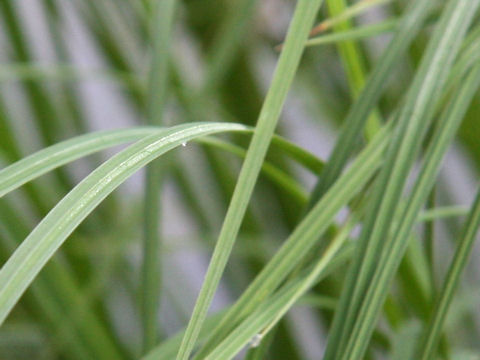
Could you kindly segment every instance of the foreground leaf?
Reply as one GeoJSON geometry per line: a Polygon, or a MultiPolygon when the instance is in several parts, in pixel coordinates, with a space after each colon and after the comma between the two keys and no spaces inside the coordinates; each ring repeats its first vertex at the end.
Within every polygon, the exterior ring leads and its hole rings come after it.
{"type": "Polygon", "coordinates": [[[132,145],[103,164],[87,177],[63,198],[49,213],[22,243],[2,268],[0,272],[0,325],[6,317],[28,286],[45,264],[53,255],[66,239],[94,208],[117,187],[133,173],[162,154],[188,141],[198,137],[220,132],[246,130],[243,125],[223,123],[191,123],[170,128],[161,133],[149,136],[132,145]]]}
{"type": "Polygon", "coordinates": [[[236,239],[258,176],[290,87],[300,61],[306,39],[322,0],[300,0],[297,4],[288,32],[285,47],[281,54],[268,92],[262,107],[254,133],[233,194],[203,283],[178,354],[177,359],[186,360],[190,357],[210,305],[221,278],[236,239]]]}

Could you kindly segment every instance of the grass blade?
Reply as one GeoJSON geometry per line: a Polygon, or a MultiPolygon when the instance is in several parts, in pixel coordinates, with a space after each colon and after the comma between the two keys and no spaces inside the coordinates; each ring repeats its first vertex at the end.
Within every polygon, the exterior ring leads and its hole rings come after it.
{"type": "Polygon", "coordinates": [[[104,149],[129,142],[135,141],[152,134],[156,132],[159,133],[164,130],[152,127],[146,127],[133,129],[105,131],[84,135],[62,142],[39,151],[5,168],[0,171],[0,197],[1,197],[28,182],[56,168],[80,158],[104,149]]]}
{"type": "MultiPolygon", "coordinates": [[[[140,127],[127,129],[107,131],[102,131],[81,136],[62,142],[39,151],[0,170],[0,198],[30,181],[56,168],[83,157],[108,148],[137,140],[156,133],[160,134],[164,129],[156,127],[140,127]]],[[[292,159],[313,173],[318,173],[323,168],[323,162],[314,155],[293,143],[275,134],[272,140],[272,151],[281,150],[292,159]]],[[[264,164],[263,171],[274,181],[290,183],[288,187],[292,194],[296,193],[303,198],[297,184],[294,185],[293,180],[286,180],[289,176],[273,165],[264,164]],[[279,177],[286,177],[281,181],[279,177]]],[[[246,153],[244,149],[228,142],[213,138],[207,137],[195,140],[208,146],[213,146],[231,153],[244,158],[246,153]]],[[[433,213],[427,216],[457,216],[457,209],[437,209],[439,214],[433,213]]],[[[251,135],[254,131],[250,128],[245,128],[242,132],[251,135]]]]}
{"type": "Polygon", "coordinates": [[[335,216],[342,207],[346,205],[371,178],[381,163],[383,154],[388,142],[390,127],[388,124],[365,149],[312,210],[306,216],[263,269],[245,291],[212,334],[209,340],[197,354],[196,359],[200,359],[208,353],[224,336],[230,332],[237,322],[249,314],[271,293],[284,281],[293,269],[300,264],[303,258],[312,248],[333,221],[335,216]]]}
{"type": "Polygon", "coordinates": [[[286,313],[319,279],[324,277],[327,270],[331,270],[332,264],[338,265],[340,259],[345,259],[345,253],[350,253],[351,248],[344,248],[348,236],[356,223],[356,219],[351,219],[340,231],[331,242],[325,252],[312,268],[308,270],[307,274],[298,280],[293,281],[286,285],[274,296],[263,303],[250,315],[216,347],[212,353],[207,356],[206,359],[230,359],[234,356],[252,339],[262,339],[280,320],[286,313]]]}
{"type": "Polygon", "coordinates": [[[454,292],[460,281],[460,276],[467,263],[470,254],[480,225],[480,191],[478,191],[473,204],[471,208],[459,239],[457,248],[440,293],[436,301],[434,310],[428,324],[424,329],[419,348],[418,359],[426,360],[434,357],[436,345],[438,343],[448,310],[453,298],[454,292]]]}
{"type": "Polygon", "coordinates": [[[368,116],[381,94],[387,79],[412,40],[420,28],[433,2],[429,0],[419,0],[417,1],[412,1],[405,14],[400,20],[398,27],[399,31],[395,35],[379,60],[364,88],[350,110],[345,121],[329,160],[312,193],[310,204],[311,207],[323,194],[330,185],[337,179],[353,150],[351,144],[355,144],[359,138],[368,116]]]}
{"type": "MultiPolygon", "coordinates": [[[[406,248],[413,224],[435,181],[441,161],[457,130],[471,100],[480,82],[480,67],[472,72],[452,101],[446,112],[440,119],[425,157],[422,168],[406,207],[399,215],[401,220],[398,226],[394,231],[395,236],[384,243],[384,249],[378,261],[358,309],[356,320],[348,341],[349,343],[344,356],[350,356],[354,358],[360,358],[365,350],[370,335],[373,330],[378,314],[378,309],[388,292],[388,287],[392,279],[406,248]]],[[[465,13],[472,9],[465,3],[459,4],[453,1],[449,5],[456,10],[452,13],[452,9],[446,8],[445,16],[440,24],[451,30],[451,41],[457,41],[456,36],[461,36],[468,26],[468,22],[471,18],[465,13]],[[457,25],[461,22],[461,26],[457,25]]],[[[439,24],[437,39],[445,39],[446,33],[439,24]]],[[[455,49],[447,43],[443,44],[451,56],[455,49]]],[[[441,46],[435,46],[433,51],[441,51],[441,46]]]]}
{"type": "MultiPolygon", "coordinates": [[[[432,290],[432,295],[436,293],[435,266],[435,246],[434,248],[435,240],[435,220],[432,220],[425,223],[423,229],[425,254],[428,265],[429,274],[430,282],[430,286],[432,290]]],[[[431,209],[435,207],[436,201],[436,187],[433,187],[425,205],[425,207],[431,209]]]]}
{"type": "Polygon", "coordinates": [[[308,40],[305,45],[309,47],[328,44],[345,41],[362,39],[371,37],[395,30],[398,26],[398,20],[387,20],[375,24],[362,26],[360,27],[355,27],[350,30],[346,30],[337,32],[336,33],[319,36],[308,40]]]}
{"type": "MultiPolygon", "coordinates": [[[[282,190],[290,194],[295,201],[301,205],[305,205],[307,198],[307,193],[297,181],[288,174],[270,163],[265,161],[262,165],[261,172],[266,176],[282,190]]],[[[215,138],[205,138],[200,141],[207,145],[211,145],[244,159],[247,152],[243,148],[215,138]]]]}
{"type": "MultiPolygon", "coordinates": [[[[170,360],[174,358],[180,346],[185,330],[179,332],[161,344],[152,349],[149,353],[142,357],[142,360],[170,360]]],[[[217,325],[221,318],[224,314],[224,310],[220,312],[206,318],[204,326],[201,331],[199,337],[200,342],[204,340],[208,337],[210,331],[217,325]]]]}
{"type": "MultiPolygon", "coordinates": [[[[142,288],[141,305],[143,336],[143,353],[147,352],[156,344],[158,335],[157,322],[162,278],[161,265],[161,240],[159,224],[161,214],[160,207],[161,190],[166,168],[159,159],[146,167],[145,182],[143,237],[142,288]]],[[[153,57],[149,76],[150,86],[148,93],[148,124],[160,126],[163,122],[168,86],[170,46],[173,22],[176,6],[176,0],[161,0],[156,2],[152,11],[151,28],[152,26],[151,36],[153,44],[153,57]]]]}
{"type": "MultiPolygon", "coordinates": [[[[361,358],[368,342],[368,336],[360,343],[360,338],[352,336],[354,324],[366,326],[367,322],[361,325],[357,316],[367,288],[371,283],[371,277],[378,267],[377,263],[383,247],[382,240],[388,236],[392,218],[396,212],[407,177],[429,123],[433,115],[431,109],[438,99],[457,51],[468,25],[468,8],[465,2],[453,1],[446,7],[408,94],[406,102],[401,111],[395,136],[389,149],[385,165],[377,182],[370,212],[367,216],[359,242],[359,253],[349,271],[349,277],[344,287],[327,348],[326,359],[331,359],[338,356],[353,356],[348,351],[352,351],[361,358]],[[346,343],[350,344],[347,350],[346,343]]],[[[370,327],[374,319],[370,318],[370,327]]]]}
{"type": "Polygon", "coordinates": [[[185,336],[176,359],[187,360],[194,347],[204,319],[221,277],[238,232],[256,181],[259,172],[269,145],[290,86],[292,82],[303,51],[303,46],[322,0],[299,0],[287,36],[285,48],[280,57],[270,88],[268,92],[258,120],[254,135],[252,139],[243,165],[211,260],[199,295],[186,331],[185,336]]]}
{"type": "MultiPolygon", "coordinates": [[[[361,54],[359,45],[355,42],[351,41],[338,42],[337,46],[351,92],[353,100],[357,98],[359,94],[365,86],[365,67],[364,58],[361,54]]],[[[345,0],[327,0],[328,8],[331,15],[340,16],[338,23],[334,23],[333,27],[335,31],[347,31],[352,28],[350,21],[346,20],[342,22],[340,14],[349,13],[345,0]]],[[[380,114],[377,110],[373,109],[366,123],[366,129],[367,139],[371,139],[381,125],[381,119],[380,114]]],[[[352,6],[355,10],[356,7],[362,8],[366,3],[367,8],[372,5],[372,0],[358,3],[352,6]]],[[[379,0],[374,0],[373,5],[377,4],[379,0]]]]}
{"type": "Polygon", "coordinates": [[[443,207],[438,207],[423,211],[419,216],[418,221],[421,222],[426,222],[446,218],[453,217],[457,217],[464,216],[468,214],[468,209],[463,206],[447,206],[443,207]]]}
{"type": "Polygon", "coordinates": [[[344,8],[343,11],[339,11],[332,17],[322,22],[313,28],[309,35],[312,36],[327,30],[335,25],[342,23],[350,19],[367,11],[376,6],[382,5],[389,2],[391,0],[362,0],[349,7],[344,8]]]}
{"type": "Polygon", "coordinates": [[[129,176],[146,164],[162,154],[184,143],[197,137],[219,132],[245,130],[244,126],[234,124],[198,123],[176,126],[171,128],[159,135],[155,134],[141,140],[115,156],[102,165],[79,184],[60,202],[49,213],[23,242],[10,258],[0,271],[0,325],[4,320],[25,290],[45,264],[71,233],[96,206],[129,176]]]}

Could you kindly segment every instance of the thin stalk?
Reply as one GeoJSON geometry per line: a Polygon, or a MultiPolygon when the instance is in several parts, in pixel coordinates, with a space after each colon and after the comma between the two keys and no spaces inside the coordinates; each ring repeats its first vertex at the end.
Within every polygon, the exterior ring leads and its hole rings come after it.
{"type": "Polygon", "coordinates": [[[382,93],[387,79],[399,61],[423,23],[432,5],[433,1],[429,0],[416,0],[411,2],[401,19],[398,28],[399,30],[392,39],[389,45],[380,58],[362,92],[354,103],[345,120],[331,155],[323,171],[316,184],[311,196],[309,207],[313,206],[337,178],[345,166],[354,147],[353,145],[359,140],[362,130],[369,115],[382,93]]]}
{"type": "Polygon", "coordinates": [[[306,43],[306,46],[311,47],[335,43],[345,41],[358,40],[375,36],[396,30],[398,26],[398,20],[392,19],[394,20],[386,20],[375,24],[352,28],[351,30],[346,30],[324,35],[309,39],[306,43]]]}
{"type": "MultiPolygon", "coordinates": [[[[143,353],[147,352],[157,343],[158,331],[157,325],[161,283],[161,243],[159,226],[161,189],[165,171],[165,167],[161,159],[154,162],[147,167],[145,176],[144,241],[142,272],[142,314],[143,336],[143,353]]],[[[153,43],[153,54],[149,77],[150,83],[148,95],[148,124],[158,126],[163,125],[164,110],[166,101],[169,69],[168,62],[170,51],[170,42],[176,4],[176,0],[162,0],[157,2],[153,11],[151,39],[153,43]]]]}
{"type": "Polygon", "coordinates": [[[320,280],[325,277],[345,261],[351,254],[351,247],[346,244],[348,233],[352,228],[352,223],[347,223],[332,241],[327,250],[314,264],[306,269],[295,279],[288,282],[283,286],[272,296],[257,306],[254,312],[246,318],[205,358],[205,360],[220,359],[231,359],[249,341],[255,343],[260,341],[271,331],[284,315],[307,290],[313,286],[320,280]]]}
{"type": "Polygon", "coordinates": [[[391,0],[362,0],[348,7],[344,6],[342,11],[335,11],[335,14],[332,14],[333,16],[323,21],[312,29],[309,36],[313,36],[323,32],[338,24],[343,23],[348,20],[358,15],[360,15],[374,7],[388,3],[391,0]]]}
{"type": "Polygon", "coordinates": [[[426,210],[419,215],[418,222],[427,222],[446,218],[455,217],[459,217],[464,216],[468,214],[468,208],[461,206],[446,206],[442,207],[438,207],[426,210]]]}
{"type": "MultiPolygon", "coordinates": [[[[337,45],[346,74],[353,99],[357,98],[365,85],[366,77],[365,65],[358,44],[353,41],[338,42],[337,45]]],[[[367,139],[371,140],[380,127],[381,123],[381,117],[378,111],[374,109],[367,119],[365,132],[367,139]]],[[[327,2],[330,14],[335,17],[348,11],[345,0],[328,0],[327,2]]],[[[340,20],[332,25],[335,31],[346,31],[351,30],[352,26],[347,17],[344,21],[340,20]]],[[[375,4],[379,2],[378,0],[365,0],[355,5],[358,6],[364,4],[368,7],[372,2],[375,4]]]]}
{"type": "MultiPolygon", "coordinates": [[[[434,258],[435,228],[435,219],[434,219],[424,224],[424,233],[425,251],[428,264],[429,268],[430,281],[430,285],[432,289],[432,295],[436,294],[435,293],[435,265],[434,258]]],[[[434,187],[431,192],[428,198],[427,203],[427,208],[431,209],[435,207],[436,199],[436,188],[434,187]]]]}
{"type": "Polygon", "coordinates": [[[335,216],[341,208],[345,206],[371,178],[380,164],[390,135],[391,126],[387,124],[371,143],[367,146],[349,168],[305,217],[262,270],[255,278],[212,333],[209,339],[196,355],[195,359],[201,359],[235,327],[239,321],[253,312],[262,300],[274,291],[304,259],[318,241],[320,236],[324,234],[333,221],[335,216]]]}
{"type": "MultiPolygon", "coordinates": [[[[399,208],[399,202],[409,173],[433,115],[432,109],[439,97],[447,76],[471,18],[466,1],[450,1],[444,11],[405,101],[399,116],[395,135],[389,147],[384,166],[377,181],[373,199],[360,236],[357,257],[351,266],[343,289],[326,353],[326,359],[351,356],[355,359],[364,355],[376,317],[371,317],[362,323],[358,316],[362,305],[370,311],[379,310],[364,302],[366,289],[372,288],[372,276],[379,271],[379,263],[383,254],[391,256],[398,253],[384,253],[383,249],[387,246],[383,240],[393,231],[391,220],[399,208]]],[[[440,146],[446,146],[443,142],[440,146]]]]}
{"type": "Polygon", "coordinates": [[[465,267],[472,250],[473,245],[480,225],[480,190],[479,190],[473,203],[459,239],[457,248],[444,282],[431,317],[423,332],[418,359],[426,360],[434,358],[437,342],[438,343],[448,310],[451,304],[455,290],[458,286],[461,274],[465,267]]]}
{"type": "Polygon", "coordinates": [[[211,302],[232,249],[246,210],[265,156],[277,123],[290,86],[300,61],[306,39],[322,0],[300,0],[297,4],[291,24],[289,28],[284,52],[282,52],[258,120],[254,135],[252,139],[233,194],[208,270],[178,354],[177,359],[187,360],[190,356],[211,302]]]}
{"type": "MultiPolygon", "coordinates": [[[[374,328],[375,321],[378,317],[378,308],[388,292],[388,287],[392,280],[407,245],[410,232],[417,216],[435,182],[440,166],[441,161],[451,143],[472,98],[480,84],[480,67],[477,66],[467,77],[458,92],[441,118],[432,138],[432,142],[425,155],[423,166],[412,191],[407,207],[399,214],[400,222],[393,232],[393,236],[390,241],[386,241],[385,248],[381,255],[374,274],[368,284],[368,288],[362,302],[354,328],[349,339],[349,345],[344,356],[350,356],[354,359],[361,358],[362,354],[367,346],[369,337],[374,328]]],[[[479,2],[470,7],[468,1],[460,2],[453,1],[446,7],[446,11],[437,31],[437,36],[446,40],[446,32],[442,31],[442,25],[446,25],[448,29],[456,29],[449,34],[454,40],[456,36],[462,37],[472,19],[472,13],[466,12],[474,11],[479,2]]],[[[455,47],[446,45],[449,52],[447,56],[454,56],[455,47]]],[[[435,51],[440,50],[441,46],[435,46],[435,51]]]]}

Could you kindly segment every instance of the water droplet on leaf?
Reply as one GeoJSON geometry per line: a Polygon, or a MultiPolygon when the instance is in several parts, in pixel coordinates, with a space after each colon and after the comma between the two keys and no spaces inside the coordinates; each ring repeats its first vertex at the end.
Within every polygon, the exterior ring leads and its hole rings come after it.
{"type": "Polygon", "coordinates": [[[250,346],[253,348],[257,347],[259,346],[263,336],[262,334],[257,334],[253,336],[250,342],[250,346]]]}

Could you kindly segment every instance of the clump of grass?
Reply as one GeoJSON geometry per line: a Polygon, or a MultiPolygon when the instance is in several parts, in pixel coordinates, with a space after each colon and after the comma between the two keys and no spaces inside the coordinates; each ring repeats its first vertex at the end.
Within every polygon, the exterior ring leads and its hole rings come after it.
{"type": "MultiPolygon", "coordinates": [[[[455,143],[465,150],[455,157],[468,159],[476,175],[479,169],[478,90],[480,86],[478,0],[419,1],[389,1],[297,0],[288,24],[270,16],[264,4],[249,0],[196,2],[87,0],[67,5],[55,0],[46,0],[37,7],[49,30],[43,35],[29,33],[27,13],[13,1],[0,2],[2,25],[9,51],[0,69],[0,161],[0,246],[3,264],[0,273],[0,357],[7,359],[30,357],[33,352],[47,358],[110,359],[275,359],[355,359],[392,357],[406,359],[454,358],[467,351],[478,357],[480,349],[466,346],[478,337],[471,285],[460,287],[480,223],[480,190],[469,194],[470,204],[457,204],[453,184],[470,175],[447,172],[446,155],[455,143]],[[116,95],[132,114],[132,127],[89,132],[91,104],[81,96],[83,81],[109,81],[116,85],[116,95]],[[308,150],[292,129],[308,126],[338,125],[338,134],[325,160],[308,150]],[[66,16],[76,16],[103,66],[81,69],[73,60],[79,52],[71,49],[66,16]],[[53,64],[42,65],[30,40],[33,35],[51,43],[53,64]],[[175,215],[195,249],[185,249],[172,232],[171,216],[181,209],[186,216],[175,215]],[[185,253],[191,250],[208,261],[207,269],[195,266],[180,276],[175,268],[192,258],[185,253]],[[131,193],[116,189],[143,167],[146,174],[144,183],[131,193]],[[257,74],[267,68],[262,53],[278,57],[267,86],[257,74]],[[218,313],[208,314],[221,285],[229,295],[218,313]],[[20,97],[30,119],[24,120],[16,102],[7,101],[13,96],[20,97]],[[105,160],[102,150],[133,143],[105,160]],[[301,93],[303,111],[283,111],[293,105],[301,93]],[[282,36],[264,30],[273,24],[284,26],[282,36]],[[72,170],[77,163],[87,170],[83,180],[72,170]],[[324,339],[302,336],[307,329],[318,331],[324,339]],[[382,46],[371,46],[373,39],[386,33],[382,46]],[[192,272],[203,274],[201,283],[192,284],[192,272]],[[34,151],[27,139],[33,138],[42,148],[34,151]],[[307,187],[302,166],[315,186],[307,187]],[[301,320],[301,311],[312,319],[311,325],[301,320]],[[15,93],[6,96],[10,86],[15,86],[15,93]]],[[[326,138],[320,130],[312,135],[318,144],[326,138]]]]}

